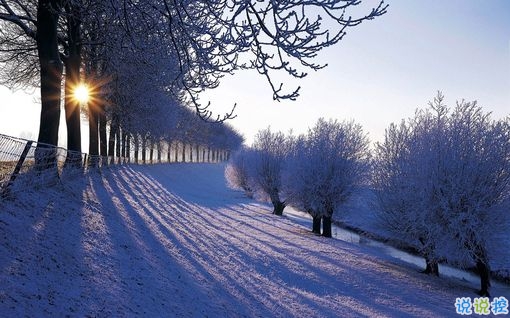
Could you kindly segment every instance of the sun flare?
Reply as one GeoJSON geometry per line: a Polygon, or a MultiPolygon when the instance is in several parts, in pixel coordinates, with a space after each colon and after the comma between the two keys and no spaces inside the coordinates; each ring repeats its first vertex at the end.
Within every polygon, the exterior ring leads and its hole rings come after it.
{"type": "Polygon", "coordinates": [[[74,98],[80,103],[87,103],[90,97],[90,91],[86,84],[80,83],[74,90],[74,98]]]}

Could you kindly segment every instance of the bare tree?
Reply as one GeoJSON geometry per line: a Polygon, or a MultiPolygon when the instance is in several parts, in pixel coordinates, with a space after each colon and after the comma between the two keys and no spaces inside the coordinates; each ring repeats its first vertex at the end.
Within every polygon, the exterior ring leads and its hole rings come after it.
{"type": "Polygon", "coordinates": [[[176,2],[162,1],[157,8],[166,20],[174,51],[178,58],[181,72],[194,75],[182,77],[182,85],[189,94],[198,112],[202,117],[209,118],[211,114],[206,107],[199,104],[196,95],[204,88],[213,88],[217,86],[221,77],[239,69],[255,69],[266,78],[273,92],[273,99],[297,99],[299,88],[285,91],[282,84],[274,84],[273,73],[281,71],[295,78],[306,77],[306,72],[298,68],[317,70],[323,67],[313,61],[319,51],[340,41],[346,33],[347,29],[358,25],[364,21],[373,19],[384,14],[388,6],[381,0],[376,7],[367,9],[368,13],[354,19],[347,11],[361,7],[361,1],[357,0],[286,1],[218,0],[206,1],[184,1],[176,2]]]}
{"type": "Polygon", "coordinates": [[[65,106],[68,129],[68,149],[81,152],[80,122],[80,113],[73,96],[72,91],[79,81],[80,61],[80,16],[81,0],[27,1],[10,0],[0,2],[0,23],[2,27],[0,33],[0,55],[5,66],[6,72],[2,72],[1,77],[2,82],[10,87],[18,88],[35,87],[40,86],[42,107],[41,112],[41,121],[38,142],[53,145],[57,145],[60,107],[61,78],[65,67],[66,78],[65,85],[65,106]],[[66,23],[59,24],[61,16],[65,16],[66,23]],[[35,80],[40,77],[40,81],[35,80]]]}
{"type": "MultiPolygon", "coordinates": [[[[22,77],[36,71],[34,64],[24,63],[34,59],[36,50],[41,78],[42,109],[39,142],[57,145],[61,82],[64,63],[66,72],[66,97],[80,78],[80,59],[95,66],[88,68],[88,76],[99,78],[115,74],[120,66],[134,69],[129,73],[144,72],[144,79],[151,73],[155,89],[171,93],[184,105],[192,105],[202,119],[210,119],[212,115],[207,106],[200,103],[198,97],[204,89],[217,87],[222,76],[244,69],[254,69],[267,78],[275,99],[296,99],[300,88],[287,91],[275,83],[273,74],[280,71],[296,78],[305,77],[307,69],[317,70],[325,66],[312,62],[321,49],[339,42],[349,28],[384,14],[387,8],[383,1],[378,2],[375,8],[362,8],[359,0],[333,1],[329,0],[292,2],[236,0],[172,1],[163,0],[139,1],[116,0],[107,2],[78,0],[5,0],[0,2],[0,18],[2,22],[0,48],[8,48],[4,60],[11,61],[10,66],[19,70],[20,76],[6,77],[14,83],[20,83],[22,77]],[[355,19],[346,13],[356,7],[365,12],[355,19]],[[26,60],[21,59],[20,50],[29,52],[26,60]],[[128,59],[136,63],[126,63],[126,51],[132,56],[128,59]]],[[[79,109],[71,99],[65,105],[68,128],[69,150],[80,150],[79,109]]],[[[96,121],[100,123],[102,153],[106,155],[106,124],[107,108],[102,105],[98,114],[91,108],[91,137],[96,135],[96,121]]],[[[97,102],[111,103],[116,98],[103,92],[97,102]]],[[[231,112],[219,117],[215,121],[221,121],[234,116],[231,112]]],[[[91,145],[95,145],[97,140],[91,140],[91,145]]],[[[117,116],[116,120],[120,124],[122,120],[117,116]]]]}

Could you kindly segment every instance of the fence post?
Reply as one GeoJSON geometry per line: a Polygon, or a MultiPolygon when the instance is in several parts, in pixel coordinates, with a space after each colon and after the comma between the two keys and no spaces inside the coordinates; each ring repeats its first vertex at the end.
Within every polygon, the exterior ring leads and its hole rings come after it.
{"type": "Polygon", "coordinates": [[[23,151],[20,157],[12,174],[11,173],[10,179],[6,186],[2,189],[1,194],[2,197],[7,195],[8,193],[8,189],[15,180],[19,174],[28,153],[32,145],[33,141],[27,141],[27,142],[23,151]]]}

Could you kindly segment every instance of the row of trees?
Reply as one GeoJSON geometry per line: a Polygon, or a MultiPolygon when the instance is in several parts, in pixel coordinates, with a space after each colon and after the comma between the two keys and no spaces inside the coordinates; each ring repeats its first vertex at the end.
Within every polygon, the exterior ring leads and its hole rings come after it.
{"type": "Polygon", "coordinates": [[[202,119],[220,121],[233,117],[232,113],[212,118],[208,106],[200,103],[198,96],[204,89],[215,88],[222,76],[244,69],[256,69],[268,80],[275,99],[295,99],[298,95],[298,89],[285,90],[272,80],[274,73],[281,72],[295,78],[305,77],[307,68],[316,70],[324,66],[312,62],[318,51],[341,40],[347,29],[384,14],[387,7],[381,0],[375,8],[362,8],[368,13],[355,18],[347,14],[348,9],[361,6],[361,0],[284,2],[278,1],[222,0],[180,1],[155,0],[145,1],[111,0],[0,0],[0,82],[10,87],[41,87],[41,116],[38,140],[40,144],[57,145],[61,100],[63,95],[66,117],[68,150],[81,152],[80,109],[78,101],[73,98],[72,90],[84,80],[94,88],[94,97],[87,110],[90,130],[89,155],[106,155],[108,125],[111,139],[118,139],[120,130],[134,138],[157,134],[160,118],[170,119],[175,123],[167,126],[179,129],[175,115],[181,111],[178,105],[194,108],[202,119]],[[147,128],[153,121],[158,123],[147,128]]]}
{"type": "Polygon", "coordinates": [[[268,128],[258,133],[252,148],[245,148],[235,154],[226,170],[226,178],[233,187],[242,188],[250,194],[269,198],[274,207],[273,214],[282,215],[285,206],[289,204],[307,212],[313,217],[313,232],[320,234],[322,221],[322,236],[331,237],[331,219],[334,212],[347,200],[354,191],[366,181],[369,165],[369,146],[368,139],[359,125],[352,122],[341,122],[330,120],[319,119],[315,126],[305,135],[295,136],[286,136],[279,132],[273,132],[268,128]]]}
{"type": "Polygon", "coordinates": [[[306,135],[295,137],[263,130],[257,136],[254,145],[234,155],[225,175],[231,184],[252,194],[263,193],[274,204],[274,214],[280,214],[287,203],[313,215],[313,232],[320,233],[320,219],[323,219],[323,235],[330,237],[330,217],[360,185],[371,187],[375,194],[379,225],[405,244],[412,247],[426,259],[425,272],[438,275],[438,262],[446,262],[462,266],[475,266],[481,277],[480,295],[489,295],[490,263],[501,249],[498,237],[509,231],[507,219],[510,206],[510,117],[495,121],[474,102],[460,101],[452,110],[444,104],[444,96],[440,92],[427,109],[417,111],[414,117],[388,128],[383,142],[376,143],[373,151],[369,151],[368,142],[359,125],[352,123],[320,120],[306,135]]]}
{"type": "MultiPolygon", "coordinates": [[[[227,123],[209,123],[202,120],[192,111],[188,108],[176,104],[172,113],[164,112],[154,118],[149,118],[138,125],[137,129],[127,132],[119,127],[115,130],[110,128],[108,145],[102,142],[99,145],[101,157],[116,158],[121,161],[132,160],[136,162],[184,162],[188,161],[195,162],[226,161],[231,151],[240,148],[244,139],[236,130],[227,123]]],[[[166,104],[161,107],[168,107],[166,104]]]]}

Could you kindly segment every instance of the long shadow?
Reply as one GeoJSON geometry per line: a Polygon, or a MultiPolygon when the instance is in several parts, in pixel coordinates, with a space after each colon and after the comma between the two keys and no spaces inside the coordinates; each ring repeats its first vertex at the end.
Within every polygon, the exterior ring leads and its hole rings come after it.
{"type": "MultiPolygon", "coordinates": [[[[81,229],[80,219],[82,203],[81,194],[87,185],[79,173],[77,178],[69,178],[63,176],[62,181],[50,188],[29,191],[18,194],[19,198],[1,212],[10,211],[12,217],[6,222],[0,222],[0,283],[0,295],[6,296],[0,303],[0,317],[24,316],[33,316],[35,312],[50,316],[74,315],[82,306],[82,298],[87,296],[87,281],[83,274],[86,270],[83,265],[80,238],[81,229]]],[[[1,213],[1,220],[5,215],[1,213]]]]}
{"type": "MultiPolygon", "coordinates": [[[[194,277],[201,277],[203,286],[207,286],[207,289],[214,290],[219,298],[218,302],[228,302],[232,303],[232,299],[241,297],[245,306],[236,306],[236,315],[245,314],[248,308],[247,304],[253,304],[257,303],[254,295],[250,296],[250,293],[238,293],[243,287],[235,284],[235,281],[226,281],[218,272],[220,268],[215,266],[211,268],[211,260],[204,250],[218,252],[220,247],[209,244],[210,236],[207,241],[202,239],[200,234],[204,234],[208,230],[199,223],[192,221],[188,221],[187,218],[193,218],[202,212],[199,207],[191,205],[175,197],[171,193],[167,193],[158,199],[172,207],[172,213],[165,213],[168,211],[147,208],[143,208],[145,217],[158,224],[158,228],[151,231],[163,233],[174,244],[183,247],[182,253],[187,259],[190,264],[186,264],[186,270],[190,272],[194,277]]],[[[271,315],[271,312],[260,312],[260,306],[249,314],[271,315]]],[[[134,188],[138,187],[140,183],[131,183],[131,189],[140,195],[142,193],[134,188]]],[[[123,186],[128,185],[124,183],[123,186]]]]}
{"type": "MultiPolygon", "coordinates": [[[[62,187],[54,202],[43,203],[44,208],[22,219],[27,230],[25,241],[3,243],[1,248],[9,252],[8,256],[0,255],[1,282],[0,316],[31,316],[34,308],[53,316],[158,316],[164,313],[170,316],[190,317],[197,316],[225,317],[254,316],[311,316],[332,317],[345,316],[368,317],[376,314],[382,316],[448,316],[454,313],[454,299],[447,286],[439,281],[417,277],[412,270],[369,256],[357,247],[345,243],[304,234],[306,230],[286,219],[272,216],[268,207],[244,198],[226,188],[218,176],[209,182],[198,174],[192,175],[185,185],[171,173],[155,174],[150,167],[120,167],[103,171],[103,175],[92,173],[71,188],[62,187]],[[38,272],[32,277],[26,272],[35,268],[38,272]],[[421,304],[424,298],[428,300],[416,308],[407,304],[421,304]],[[211,192],[204,191],[209,187],[216,187],[211,192]],[[207,195],[224,196],[211,199],[207,195]],[[445,299],[438,302],[438,294],[445,299]]],[[[9,229],[10,219],[0,217],[0,229],[9,229]]]]}
{"type": "MultiPolygon", "coordinates": [[[[113,271],[114,279],[120,283],[120,293],[124,296],[121,300],[121,313],[149,316],[153,310],[155,315],[166,309],[170,314],[182,312],[187,302],[183,299],[175,299],[171,296],[182,294],[181,287],[194,291],[192,296],[198,298],[208,298],[182,268],[182,264],[176,261],[179,251],[172,250],[170,246],[163,246],[160,238],[151,235],[154,230],[147,220],[142,218],[143,208],[138,205],[133,205],[135,197],[131,197],[129,193],[118,187],[117,182],[103,179],[103,183],[98,185],[98,193],[102,193],[99,199],[104,209],[110,213],[104,219],[111,231],[109,238],[114,249],[111,254],[111,258],[115,260],[113,271]],[[159,309],[154,311],[154,307],[159,309]]],[[[110,299],[112,305],[118,307],[119,299],[114,298],[110,299]]]]}
{"type": "MultiPolygon", "coordinates": [[[[305,238],[317,240],[317,244],[330,256],[316,256],[314,261],[310,257],[317,254],[315,249],[301,247],[301,255],[289,255],[289,252],[299,251],[300,246],[294,242],[303,239],[294,232],[288,229],[286,235],[295,235],[277,244],[274,242],[282,235],[277,235],[260,228],[271,228],[278,232],[289,225],[278,221],[273,222],[258,219],[259,227],[249,224],[241,229],[234,227],[239,225],[238,221],[233,222],[231,217],[233,213],[228,211],[221,213],[216,204],[211,207],[206,204],[201,205],[178,197],[154,178],[150,178],[151,187],[144,176],[137,181],[130,184],[132,188],[140,187],[133,196],[142,196],[142,201],[152,202],[155,198],[149,188],[157,186],[162,201],[171,206],[173,214],[177,210],[186,215],[186,222],[180,222],[179,226],[184,228],[188,236],[184,235],[179,236],[168,228],[177,223],[177,217],[169,217],[169,213],[154,206],[146,211],[151,214],[152,221],[159,223],[160,232],[164,229],[167,236],[173,235],[183,247],[195,250],[187,255],[195,258],[193,265],[198,273],[209,272],[202,275],[208,279],[216,279],[219,283],[209,282],[218,287],[227,281],[236,288],[254,295],[271,312],[277,308],[280,313],[291,313],[293,309],[278,301],[277,296],[269,294],[262,286],[272,285],[272,290],[286,290],[302,296],[299,301],[307,303],[311,313],[321,313],[327,316],[336,316],[341,309],[362,313],[366,308],[392,316],[412,313],[412,309],[403,313],[399,308],[406,308],[400,287],[392,286],[389,293],[385,293],[385,288],[381,288],[388,280],[380,278],[381,270],[366,274],[372,260],[365,260],[363,254],[351,265],[338,265],[337,257],[348,256],[353,251],[337,252],[346,248],[340,243],[326,243],[318,238],[305,238]],[[223,262],[222,256],[230,262],[237,262],[232,266],[244,266],[247,272],[254,270],[256,277],[248,274],[258,284],[253,284],[250,280],[235,276],[223,262]],[[392,306],[388,303],[378,304],[378,300],[387,299],[399,300],[404,306],[392,306]],[[343,280],[335,280],[339,286],[324,285],[324,281],[329,281],[336,275],[340,275],[343,280]],[[266,252],[272,259],[255,258],[252,250],[257,250],[256,257],[266,252]],[[352,292],[355,298],[346,304],[341,304],[342,300],[353,298],[346,294],[346,290],[352,292]],[[232,247],[232,236],[243,236],[247,239],[240,240],[232,247]],[[333,307],[330,299],[320,299],[329,296],[341,299],[333,307]],[[363,295],[367,287],[380,292],[369,295],[363,295]],[[199,231],[215,236],[202,239],[199,231]],[[314,273],[315,278],[303,277],[306,272],[314,273]],[[360,277],[368,277],[370,282],[363,282],[360,277]],[[227,246],[218,243],[222,241],[231,243],[227,246]],[[276,270],[272,272],[267,270],[268,265],[276,270]],[[214,264],[214,272],[207,264],[214,264]],[[288,269],[290,258],[292,269],[288,269]],[[279,283],[284,286],[273,286],[279,283]],[[211,251],[221,256],[213,255],[211,251]],[[249,267],[247,261],[251,262],[249,267]]],[[[382,271],[389,275],[401,272],[401,268],[392,268],[391,264],[381,262],[382,271]]],[[[446,304],[437,304],[444,314],[451,313],[451,301],[446,304]]],[[[249,307],[249,299],[238,299],[244,306],[249,307]]],[[[436,288],[432,291],[441,293],[441,289],[436,288]]],[[[427,281],[418,281],[421,285],[427,281]]],[[[420,311],[427,311],[427,306],[420,311]]]]}

